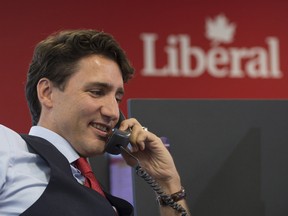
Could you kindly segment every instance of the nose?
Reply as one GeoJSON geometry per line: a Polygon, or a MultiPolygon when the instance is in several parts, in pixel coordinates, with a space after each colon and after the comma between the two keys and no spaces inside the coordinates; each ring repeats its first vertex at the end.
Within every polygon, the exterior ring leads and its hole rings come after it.
{"type": "Polygon", "coordinates": [[[114,124],[114,121],[116,125],[116,122],[119,118],[119,105],[115,97],[111,98],[106,98],[106,99],[103,104],[101,108],[101,113],[107,122],[113,121],[114,124]]]}

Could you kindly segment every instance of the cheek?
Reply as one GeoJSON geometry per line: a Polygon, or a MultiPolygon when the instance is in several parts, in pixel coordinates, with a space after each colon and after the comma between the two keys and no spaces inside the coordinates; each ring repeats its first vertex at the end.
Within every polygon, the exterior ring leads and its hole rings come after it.
{"type": "Polygon", "coordinates": [[[77,109],[79,114],[79,115],[84,116],[90,116],[96,112],[99,108],[95,102],[96,101],[86,100],[81,100],[83,101],[78,101],[80,102],[74,105],[74,109],[77,109]]]}
{"type": "Polygon", "coordinates": [[[69,121],[79,121],[84,117],[91,117],[91,114],[95,113],[95,110],[97,110],[97,104],[93,99],[88,97],[85,95],[81,95],[75,96],[78,94],[73,94],[71,97],[71,95],[66,97],[65,99],[63,96],[62,100],[58,100],[58,114],[64,116],[58,116],[61,118],[65,117],[69,121]],[[68,119],[71,118],[70,120],[68,119]]]}

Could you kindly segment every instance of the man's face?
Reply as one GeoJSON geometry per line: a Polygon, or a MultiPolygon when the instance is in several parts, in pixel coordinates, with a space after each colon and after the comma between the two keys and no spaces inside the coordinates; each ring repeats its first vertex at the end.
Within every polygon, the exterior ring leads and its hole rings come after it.
{"type": "Polygon", "coordinates": [[[55,87],[52,88],[52,106],[50,110],[49,119],[46,119],[49,123],[47,127],[65,138],[80,155],[85,156],[91,156],[103,153],[108,132],[114,127],[119,117],[119,105],[124,93],[122,76],[119,67],[114,61],[98,55],[93,55],[80,60],[78,69],[67,82],[64,91],[62,91],[55,87]]]}

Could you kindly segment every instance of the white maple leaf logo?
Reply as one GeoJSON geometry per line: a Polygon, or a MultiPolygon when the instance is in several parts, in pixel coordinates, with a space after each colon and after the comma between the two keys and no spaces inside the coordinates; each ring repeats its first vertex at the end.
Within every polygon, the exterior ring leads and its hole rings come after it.
{"type": "Polygon", "coordinates": [[[210,18],[206,19],[206,38],[212,41],[212,45],[215,46],[219,45],[221,43],[229,43],[233,42],[233,39],[236,27],[236,24],[232,23],[229,23],[229,20],[223,14],[219,14],[221,15],[216,16],[214,20],[210,18]]]}

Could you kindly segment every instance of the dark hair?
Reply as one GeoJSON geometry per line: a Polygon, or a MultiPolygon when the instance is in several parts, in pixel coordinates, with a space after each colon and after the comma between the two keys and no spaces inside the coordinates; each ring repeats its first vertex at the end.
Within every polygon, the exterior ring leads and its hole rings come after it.
{"type": "Polygon", "coordinates": [[[124,83],[131,79],[134,73],[134,69],[130,64],[128,59],[125,53],[119,45],[111,35],[101,31],[91,30],[82,30],[68,30],[55,33],[51,35],[46,39],[37,44],[35,48],[32,60],[28,71],[26,87],[26,97],[32,118],[32,124],[35,125],[38,123],[41,111],[41,106],[37,94],[37,85],[40,79],[44,77],[52,81],[54,85],[63,90],[67,81],[77,69],[77,64],[81,58],[94,54],[101,55],[114,61],[118,64],[121,71],[124,83]]]}

